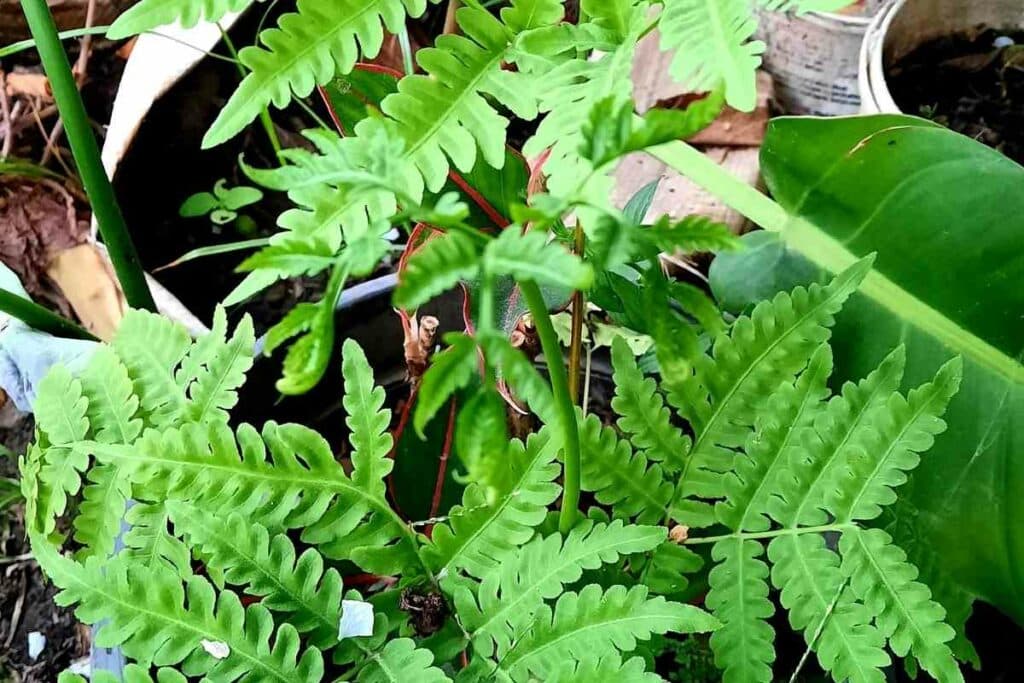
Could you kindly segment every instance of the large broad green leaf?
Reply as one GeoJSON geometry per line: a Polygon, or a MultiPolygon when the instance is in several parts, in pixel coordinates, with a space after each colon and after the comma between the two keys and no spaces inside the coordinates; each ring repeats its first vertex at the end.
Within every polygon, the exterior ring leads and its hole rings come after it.
{"type": "Polygon", "coordinates": [[[878,252],[875,268],[841,317],[833,343],[840,377],[862,377],[899,343],[907,344],[907,384],[917,384],[953,355],[964,357],[964,385],[945,416],[949,426],[901,494],[901,503],[892,526],[897,539],[926,569],[926,577],[956,619],[963,619],[964,598],[981,597],[1024,624],[1024,434],[1016,423],[1024,417],[1024,174],[1022,167],[975,141],[911,117],[882,116],[837,119],[790,118],[773,121],[761,155],[766,181],[778,204],[735,185],[682,148],[665,149],[661,157],[727,194],[730,203],[782,237],[777,242],[761,236],[747,253],[723,257],[712,271],[715,287],[729,302],[762,297],[809,274],[795,275],[789,252],[798,251],[824,270],[835,270],[867,254],[878,252]],[[789,270],[772,277],[747,278],[751,268],[789,270]],[[768,283],[766,292],[750,285],[755,282],[768,283]],[[948,590],[948,577],[963,590],[948,590]]]}

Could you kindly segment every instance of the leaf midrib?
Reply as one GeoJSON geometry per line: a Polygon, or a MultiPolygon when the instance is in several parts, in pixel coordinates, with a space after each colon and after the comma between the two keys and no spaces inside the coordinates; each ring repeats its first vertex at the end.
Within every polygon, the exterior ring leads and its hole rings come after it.
{"type": "Polygon", "coordinates": [[[401,533],[429,576],[429,569],[420,556],[414,532],[385,501],[381,501],[347,480],[317,478],[317,473],[311,472],[305,477],[297,477],[290,472],[272,470],[264,472],[234,468],[215,462],[197,462],[176,458],[159,458],[143,454],[136,453],[125,447],[115,446],[93,442],[80,442],[80,446],[97,456],[101,454],[108,459],[145,463],[167,470],[171,465],[178,469],[205,470],[214,470],[229,473],[233,476],[254,480],[270,482],[278,486],[285,484],[298,485],[302,490],[311,489],[343,491],[363,500],[373,510],[384,513],[401,533]]]}
{"type": "MultiPolygon", "coordinates": [[[[721,199],[725,204],[764,228],[780,235],[786,243],[817,265],[837,274],[860,259],[822,229],[800,216],[790,212],[755,188],[748,185],[686,143],[673,142],[651,150],[651,154],[669,167],[683,174],[721,199]]],[[[899,319],[907,322],[979,365],[995,372],[1018,384],[1024,384],[1024,364],[959,325],[873,268],[861,284],[859,292],[899,319]]]]}

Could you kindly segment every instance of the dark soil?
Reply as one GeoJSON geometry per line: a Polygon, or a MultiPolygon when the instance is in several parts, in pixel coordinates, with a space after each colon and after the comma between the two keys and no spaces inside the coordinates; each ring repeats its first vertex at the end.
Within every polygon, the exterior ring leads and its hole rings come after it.
{"type": "MultiPolygon", "coordinates": [[[[294,206],[283,193],[265,191],[263,200],[238,212],[253,222],[256,231],[244,234],[233,223],[216,227],[207,217],[181,218],[179,206],[192,194],[211,191],[218,179],[225,178],[228,186],[254,185],[241,170],[239,159],[256,168],[268,168],[278,165],[262,127],[257,124],[225,144],[209,150],[201,150],[201,139],[241,80],[234,64],[208,56],[154,105],[117,172],[113,183],[145,268],[151,271],[171,262],[192,249],[271,235],[278,232],[276,222],[280,214],[294,206]]],[[[155,277],[200,318],[209,321],[216,305],[244,278],[234,270],[249,253],[235,252],[198,259],[157,273],[155,277]]],[[[250,312],[260,333],[279,320],[298,302],[318,299],[324,290],[325,277],[282,282],[232,312],[235,318],[250,312]]],[[[283,147],[305,145],[298,131],[317,126],[298,106],[271,112],[283,147]]],[[[261,12],[251,12],[231,30],[232,40],[239,47],[253,43],[261,12]]],[[[327,119],[327,113],[315,98],[310,98],[320,116],[327,119]]],[[[218,45],[213,52],[225,54],[224,45],[218,45]]]]}
{"type": "Polygon", "coordinates": [[[890,91],[902,111],[928,118],[997,149],[1016,161],[1024,163],[1024,31],[1014,30],[979,29],[975,32],[946,37],[924,44],[890,67],[888,79],[890,91]],[[1008,38],[1013,41],[1013,45],[999,47],[1008,38]]]}
{"type": "MultiPolygon", "coordinates": [[[[71,609],[58,608],[53,601],[54,587],[46,582],[34,561],[24,558],[29,552],[29,545],[24,536],[23,509],[20,504],[8,510],[0,510],[0,682],[52,683],[75,660],[89,655],[89,630],[77,622],[71,609]],[[46,639],[45,647],[37,659],[33,660],[28,654],[28,637],[31,632],[40,632],[46,639]]],[[[0,443],[14,454],[22,454],[31,440],[34,425],[30,415],[15,421],[12,426],[0,429],[0,443]]],[[[0,477],[18,478],[16,458],[0,454],[0,477]]]]}

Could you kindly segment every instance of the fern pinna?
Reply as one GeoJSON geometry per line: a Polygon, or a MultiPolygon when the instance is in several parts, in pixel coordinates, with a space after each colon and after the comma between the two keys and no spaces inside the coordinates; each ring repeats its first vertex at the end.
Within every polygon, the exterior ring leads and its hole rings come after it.
{"type": "Polygon", "coordinates": [[[57,602],[77,605],[76,615],[88,624],[102,623],[96,645],[119,646],[138,665],[125,671],[126,680],[147,680],[152,666],[161,682],[196,676],[212,681],[319,681],[339,676],[356,681],[541,680],[623,673],[641,681],[648,666],[631,652],[654,635],[710,630],[717,622],[701,609],[653,595],[643,586],[605,586],[583,580],[587,572],[654,549],[667,537],[664,528],[605,521],[584,521],[566,537],[544,532],[548,508],[559,495],[556,441],[546,428],[523,441],[507,442],[486,490],[470,484],[463,502],[427,539],[390,507],[384,482],[391,469],[390,414],[361,349],[351,340],[343,346],[343,370],[351,468],[349,473],[322,437],[300,425],[229,426],[228,414],[252,360],[252,327],[245,320],[229,339],[222,311],[211,334],[192,343],[182,328],[153,314],[130,311],[112,347],[101,347],[79,378],[57,367],[39,388],[37,443],[21,463],[33,548],[41,567],[61,590],[57,602]],[[423,634],[400,606],[409,592],[436,596],[445,625],[423,634]],[[373,612],[373,634],[345,632],[345,610],[363,608],[373,612]],[[379,577],[383,589],[361,594],[344,586],[354,567],[379,577]],[[112,546],[126,509],[131,527],[120,552],[112,546]],[[74,538],[65,537],[57,520],[71,517],[74,538]],[[466,650],[469,667],[457,664],[466,650]]]}
{"type": "Polygon", "coordinates": [[[583,485],[621,519],[671,520],[682,543],[652,553],[644,572],[648,584],[661,586],[669,565],[691,570],[703,563],[694,550],[709,544],[711,564],[706,605],[723,624],[710,639],[726,681],[772,681],[774,660],[771,588],[776,589],[794,630],[800,631],[822,667],[837,681],[884,681],[891,654],[916,660],[924,670],[942,682],[963,680],[949,645],[955,634],[926,586],[916,581],[917,570],[884,530],[872,527],[945,425],[940,417],[960,384],[960,361],[956,358],[940,369],[933,381],[904,394],[899,391],[904,365],[903,349],[896,349],[872,375],[832,396],[827,386],[833,363],[827,340],[834,317],[870,266],[862,261],[826,286],[812,285],[763,303],[715,338],[710,354],[698,357],[687,372],[664,378],[669,402],[693,429],[693,442],[676,427],[653,379],[643,377],[625,343],[617,342],[614,351],[618,427],[633,449],[591,416],[583,426],[586,453],[583,485]]]}

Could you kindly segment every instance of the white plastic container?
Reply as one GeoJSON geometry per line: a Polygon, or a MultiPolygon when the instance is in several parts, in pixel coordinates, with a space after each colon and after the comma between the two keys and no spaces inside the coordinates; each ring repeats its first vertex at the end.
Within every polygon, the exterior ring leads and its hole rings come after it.
{"type": "Polygon", "coordinates": [[[870,24],[861,51],[859,70],[859,79],[862,96],[861,113],[901,113],[887,85],[886,72],[889,66],[925,43],[943,36],[964,32],[981,26],[996,28],[1024,26],[1024,0],[896,0],[885,5],[870,24]]]}
{"type": "Polygon", "coordinates": [[[858,13],[852,10],[846,13],[810,12],[802,15],[764,11],[760,12],[759,38],[767,44],[763,67],[774,77],[776,100],[785,113],[836,116],[854,114],[861,108],[858,87],[859,56],[863,39],[871,21],[870,15],[880,0],[869,0],[858,13]]]}
{"type": "MultiPolygon", "coordinates": [[[[205,53],[215,47],[222,37],[221,29],[216,23],[202,22],[193,28],[184,29],[176,25],[162,27],[158,33],[147,33],[139,36],[127,63],[113,106],[112,116],[102,150],[102,160],[108,176],[113,179],[118,167],[134,140],[144,119],[158,99],[205,58],[205,53]]],[[[183,324],[194,335],[204,334],[208,328],[183,303],[148,273],[147,278],[159,311],[166,316],[183,324]]],[[[221,19],[220,26],[227,30],[239,19],[239,13],[231,13],[221,19]]],[[[98,229],[93,218],[93,234],[94,240],[98,229]]]]}

